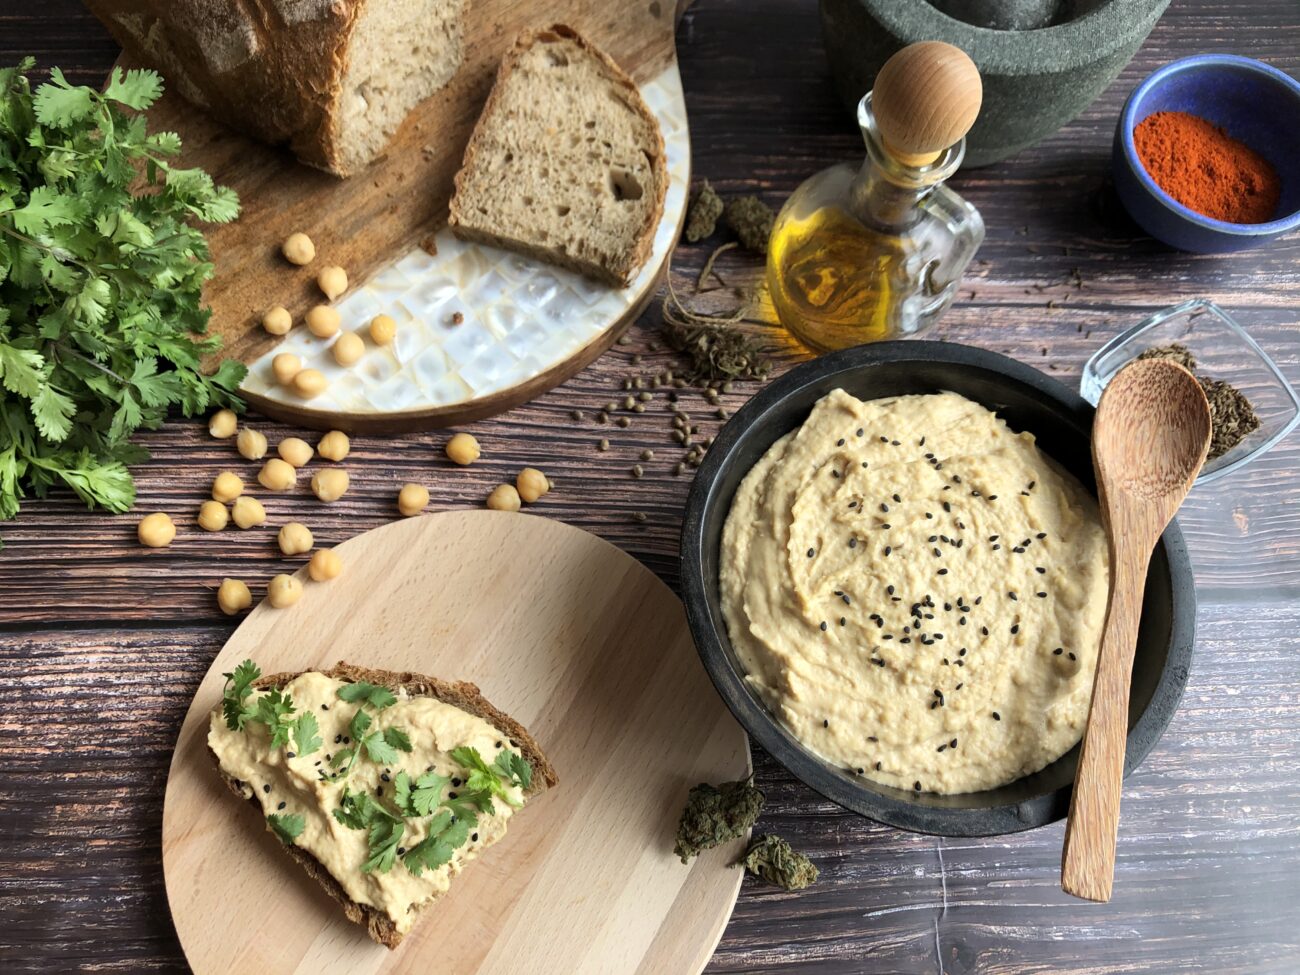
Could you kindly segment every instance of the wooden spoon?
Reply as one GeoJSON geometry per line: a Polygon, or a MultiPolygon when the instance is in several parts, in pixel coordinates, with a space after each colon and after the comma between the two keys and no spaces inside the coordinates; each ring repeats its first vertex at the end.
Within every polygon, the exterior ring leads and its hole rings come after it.
{"type": "Polygon", "coordinates": [[[1110,573],[1109,606],[1101,641],[1090,709],[1076,774],[1064,843],[1061,874],[1063,890],[1078,897],[1106,903],[1111,897],[1129,710],[1130,683],[1147,569],[1155,544],[1181,504],[1206,459],[1212,432],[1208,403],[1199,383],[1185,368],[1169,360],[1149,359],[1131,362],[1112,379],[1102,395],[1093,424],[1092,451],[1103,521],[1109,537],[1110,573]]]}

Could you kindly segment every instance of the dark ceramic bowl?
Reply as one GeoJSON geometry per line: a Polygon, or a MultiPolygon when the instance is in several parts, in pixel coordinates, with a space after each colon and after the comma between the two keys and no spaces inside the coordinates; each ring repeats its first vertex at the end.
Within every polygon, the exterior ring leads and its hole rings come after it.
{"type": "Polygon", "coordinates": [[[1156,70],[1131,93],[1121,113],[1113,143],[1113,168],[1117,195],[1135,221],[1150,235],[1175,248],[1198,253],[1236,252],[1300,228],[1300,82],[1279,70],[1254,59],[1232,55],[1199,55],[1172,62],[1156,70]],[[1134,127],[1159,110],[1187,112],[1207,119],[1269,160],[1282,181],[1282,194],[1274,219],[1266,223],[1238,224],[1210,218],[1175,201],[1150,177],[1136,154],[1133,137],[1134,127]]]}
{"type": "MultiPolygon", "coordinates": [[[[698,471],[688,502],[681,540],[682,587],[689,624],[705,666],[724,700],[753,739],[802,781],[836,803],[879,822],[912,831],[950,836],[1000,835],[1045,825],[1066,816],[1079,747],[1039,772],[994,790],[958,795],[920,794],[879,785],[830,765],[801,745],[748,687],[729,640],[720,605],[718,584],[721,534],[736,489],[749,470],[777,439],[803,423],[815,401],[838,386],[863,399],[952,390],[995,411],[1015,430],[1033,432],[1041,448],[1090,488],[1094,487],[1090,455],[1091,406],[1070,389],[1030,367],[995,353],[949,343],[910,341],[866,345],[831,354],[798,366],[757,394],[725,425],[698,471]]],[[[1172,718],[1186,683],[1194,639],[1195,605],[1192,572],[1180,530],[1172,524],[1154,553],[1147,582],[1133,676],[1125,772],[1133,770],[1152,748],[1172,718]]]]}

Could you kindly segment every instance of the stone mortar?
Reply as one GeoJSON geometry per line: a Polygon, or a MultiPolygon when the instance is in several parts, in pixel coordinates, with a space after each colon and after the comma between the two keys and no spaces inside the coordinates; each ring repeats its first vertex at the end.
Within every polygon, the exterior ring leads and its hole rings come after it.
{"type": "MultiPolygon", "coordinates": [[[[825,46],[842,99],[854,110],[886,59],[902,47],[923,40],[943,40],[962,48],[979,67],[985,88],[981,115],[968,135],[965,167],[980,167],[1004,159],[1050,135],[1085,109],[1130,60],[1168,6],[1169,0],[1079,0],[1053,8],[1058,22],[1035,30],[1004,30],[978,26],[951,17],[927,0],[820,0],[825,46]]],[[[986,4],[985,23],[1005,22],[1007,4],[986,4]]],[[[967,3],[961,14],[977,19],[979,4],[967,3]]],[[[1023,0],[1009,7],[1043,7],[1023,0]]]]}

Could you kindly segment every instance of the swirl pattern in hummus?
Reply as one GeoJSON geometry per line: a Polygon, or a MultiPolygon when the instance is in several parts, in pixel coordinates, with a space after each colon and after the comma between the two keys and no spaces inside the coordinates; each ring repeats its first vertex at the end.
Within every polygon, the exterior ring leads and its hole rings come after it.
{"type": "Polygon", "coordinates": [[[1077,480],[1042,455],[1029,433],[1015,434],[989,410],[954,393],[863,401],[837,389],[819,401],[802,427],[777,441],[741,482],[724,530],[720,591],[730,638],[752,687],[802,743],[834,765],[887,785],[918,791],[961,793],[993,788],[1039,770],[1069,750],[1082,737],[1107,599],[1108,557],[1096,502],[1077,480]]]}

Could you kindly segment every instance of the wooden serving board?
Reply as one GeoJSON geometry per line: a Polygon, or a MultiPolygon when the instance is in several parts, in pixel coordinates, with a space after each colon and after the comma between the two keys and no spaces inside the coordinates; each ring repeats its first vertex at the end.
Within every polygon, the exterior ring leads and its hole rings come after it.
{"type": "MultiPolygon", "coordinates": [[[[341,179],[295,162],[287,151],[258,143],[217,123],[170,90],[149,113],[151,130],[174,130],[183,138],[182,164],[201,167],[239,193],[243,213],[234,223],[206,228],[215,269],[203,295],[213,310],[211,331],[224,339],[220,355],[253,365],[281,341],[260,328],[261,315],[272,305],[284,305],[298,324],[307,309],[323,300],[314,280],[321,265],[336,264],[347,269],[351,291],[419,244],[433,250],[433,235],[445,224],[453,178],[504,51],[522,30],[562,22],[581,30],[644,86],[670,70],[676,80],[675,25],[690,0],[499,0],[465,4],[461,65],[452,82],[414,109],[380,158],[352,178],[341,179]],[[296,231],[306,232],[316,244],[317,259],[308,267],[293,267],[280,256],[279,243],[296,231]]],[[[457,404],[394,411],[392,417],[370,410],[325,410],[248,390],[251,405],[276,418],[324,429],[334,426],[360,432],[397,432],[476,418],[507,409],[563,381],[599,356],[638,315],[654,292],[667,255],[657,252],[652,272],[635,283],[626,306],[599,336],[514,386],[457,404]]],[[[675,239],[685,214],[683,204],[664,213],[675,239]]],[[[344,321],[345,329],[365,323],[344,321]]]]}
{"type": "Polygon", "coordinates": [[[749,772],[748,739],[717,696],[696,655],[680,604],[668,588],[630,556],[587,532],[535,516],[476,510],[403,519],[340,544],[344,573],[331,583],[304,582],[305,594],[293,609],[256,608],[219,653],[196,693],[173,755],[165,799],[162,848],[168,898],[182,946],[196,975],[303,973],[550,973],[603,975],[699,972],[713,952],[740,890],[739,843],[710,851],[685,867],[671,852],[676,821],[690,785],[742,777],[749,772]],[[492,703],[521,721],[536,736],[557,769],[561,784],[530,802],[511,822],[507,836],[466,867],[442,902],[432,907],[395,952],[375,945],[281,849],[253,807],[232,795],[219,779],[205,744],[209,711],[219,703],[224,673],[248,656],[268,672],[328,667],[338,661],[474,681],[492,703]]]}

